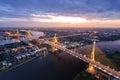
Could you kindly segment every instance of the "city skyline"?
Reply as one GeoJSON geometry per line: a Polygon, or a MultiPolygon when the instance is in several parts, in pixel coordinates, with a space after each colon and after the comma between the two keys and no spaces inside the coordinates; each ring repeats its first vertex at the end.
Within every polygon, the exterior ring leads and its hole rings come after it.
{"type": "Polygon", "coordinates": [[[0,27],[50,27],[70,27],[89,28],[120,28],[120,13],[119,9],[120,5],[120,0],[73,0],[75,1],[69,0],[30,0],[16,0],[18,1],[12,0],[0,0],[0,27]]]}

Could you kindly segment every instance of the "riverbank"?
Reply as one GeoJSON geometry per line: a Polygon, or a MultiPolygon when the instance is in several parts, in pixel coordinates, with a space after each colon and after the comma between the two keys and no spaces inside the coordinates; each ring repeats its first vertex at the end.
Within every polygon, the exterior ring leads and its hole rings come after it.
{"type": "Polygon", "coordinates": [[[32,58],[31,58],[23,62],[21,62],[18,64],[14,65],[14,66],[2,71],[2,72],[6,72],[16,68],[32,60],[38,57],[34,57],[32,58]]]}
{"type": "Polygon", "coordinates": [[[76,75],[80,72],[85,70],[86,68],[86,64],[82,61],[64,52],[63,54],[63,52],[59,53],[56,52],[56,53],[48,55],[42,58],[40,58],[38,57],[16,68],[11,70],[4,73],[0,73],[0,80],[73,80],[76,75]]]}
{"type": "MultiPolygon", "coordinates": [[[[41,50],[46,50],[48,48],[42,48],[40,49],[39,49],[33,52],[29,52],[32,54],[30,55],[29,53],[29,56],[25,56],[24,58],[20,58],[20,56],[15,58],[17,59],[16,60],[14,65],[10,66],[3,66],[0,71],[2,72],[6,72],[11,70],[24,64],[38,57],[40,57],[48,55],[48,52],[46,53],[41,50]]],[[[27,52],[27,54],[28,54],[28,53],[27,52]]]]}
{"type": "Polygon", "coordinates": [[[38,57],[43,57],[39,55],[39,56],[30,57],[26,59],[19,61],[18,64],[16,64],[10,67],[6,67],[5,69],[1,69],[1,72],[6,72],[16,68],[28,62],[33,60],[34,59],[38,57]]]}

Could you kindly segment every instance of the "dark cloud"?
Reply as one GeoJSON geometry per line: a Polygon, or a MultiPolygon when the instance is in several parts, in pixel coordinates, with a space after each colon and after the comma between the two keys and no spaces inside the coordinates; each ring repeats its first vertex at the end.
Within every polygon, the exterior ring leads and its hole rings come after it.
{"type": "Polygon", "coordinates": [[[119,15],[120,17],[120,0],[0,0],[0,17],[31,17],[31,14],[49,14],[60,15],[77,16],[87,17],[88,19],[97,18],[103,18],[112,19],[116,19],[120,18],[119,15]]]}

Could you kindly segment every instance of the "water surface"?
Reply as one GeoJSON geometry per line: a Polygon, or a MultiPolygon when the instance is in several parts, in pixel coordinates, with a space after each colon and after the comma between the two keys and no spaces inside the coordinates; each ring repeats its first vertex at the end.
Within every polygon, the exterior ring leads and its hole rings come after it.
{"type": "Polygon", "coordinates": [[[0,80],[73,80],[76,75],[80,72],[85,70],[85,68],[86,64],[78,59],[77,59],[74,57],[66,53],[55,53],[57,54],[52,54],[42,58],[37,58],[18,67],[14,69],[4,73],[0,73],[0,80]]]}

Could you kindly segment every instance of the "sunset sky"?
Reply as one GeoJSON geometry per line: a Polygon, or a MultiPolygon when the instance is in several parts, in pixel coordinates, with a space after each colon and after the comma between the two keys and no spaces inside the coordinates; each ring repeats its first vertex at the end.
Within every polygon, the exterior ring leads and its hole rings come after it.
{"type": "Polygon", "coordinates": [[[107,28],[105,27],[112,28],[120,28],[120,0],[0,0],[0,27],[72,27],[89,28],[93,28],[91,27],[100,28],[107,28]]]}

